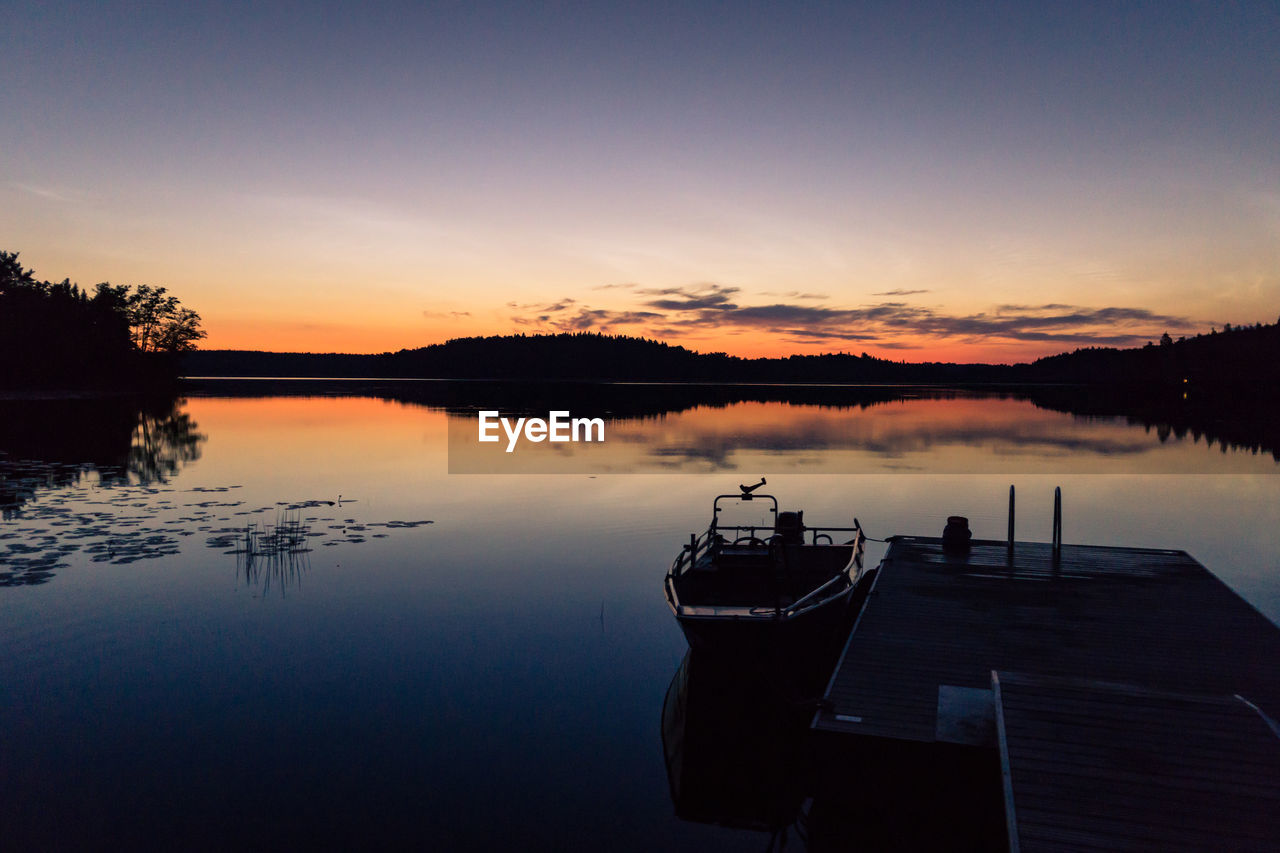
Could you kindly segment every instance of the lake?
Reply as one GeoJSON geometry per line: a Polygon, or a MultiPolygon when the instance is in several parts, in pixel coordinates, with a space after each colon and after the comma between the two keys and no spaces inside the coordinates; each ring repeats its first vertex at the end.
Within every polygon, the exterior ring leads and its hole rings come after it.
{"type": "MultiPolygon", "coordinates": [[[[0,668],[0,821],[10,849],[73,847],[368,847],[400,841],[425,849],[763,849],[768,833],[679,819],[672,801],[661,734],[664,699],[687,648],[662,594],[662,575],[689,533],[706,528],[712,497],[768,476],[767,491],[814,523],[849,525],[856,516],[870,535],[939,534],[948,515],[966,515],[977,538],[1005,537],[1010,484],[1017,488],[1018,538],[1049,540],[1054,486],[1062,487],[1065,542],[1185,549],[1272,620],[1280,622],[1280,476],[1273,436],[1183,412],[1110,415],[1027,393],[910,389],[505,386],[491,383],[203,381],[177,400],[5,399],[0,438],[0,617],[6,645],[0,668]],[[476,441],[477,410],[546,411],[547,404],[605,418],[606,441],[591,445],[537,445],[510,455],[476,441]]],[[[885,546],[872,542],[871,565],[885,546]]]]}

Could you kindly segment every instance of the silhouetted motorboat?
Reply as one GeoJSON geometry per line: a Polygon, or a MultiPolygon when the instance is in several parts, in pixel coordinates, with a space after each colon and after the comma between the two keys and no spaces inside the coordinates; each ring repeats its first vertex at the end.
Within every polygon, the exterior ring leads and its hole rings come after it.
{"type": "Polygon", "coordinates": [[[740,495],[718,495],[713,502],[713,516],[707,531],[700,536],[692,535],[664,578],[666,597],[691,647],[698,649],[742,650],[744,646],[774,647],[784,644],[805,643],[833,635],[842,624],[847,605],[863,572],[864,533],[855,517],[853,527],[812,527],[805,525],[802,512],[779,512],[775,496],[752,493],[764,482],[751,487],[742,486],[740,495]],[[756,525],[721,525],[721,513],[734,500],[740,504],[764,500],[773,522],[756,525]],[[853,536],[839,545],[834,541],[849,534],[853,536]]]}

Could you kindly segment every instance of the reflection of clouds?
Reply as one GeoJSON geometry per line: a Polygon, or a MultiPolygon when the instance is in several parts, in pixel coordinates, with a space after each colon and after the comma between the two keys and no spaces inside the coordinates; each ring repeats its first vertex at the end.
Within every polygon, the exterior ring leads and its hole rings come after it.
{"type": "Polygon", "coordinates": [[[758,467],[816,471],[977,472],[987,470],[1149,471],[1222,473],[1257,469],[1246,448],[1224,447],[1225,457],[1193,450],[1199,431],[1155,426],[1135,419],[1110,415],[1076,415],[1042,406],[1039,401],[1004,393],[989,394],[915,388],[909,395],[896,389],[891,398],[848,404],[762,399],[697,403],[681,385],[654,390],[640,409],[665,404],[672,407],[665,415],[618,415],[607,419],[605,444],[564,446],[521,444],[515,454],[488,453],[489,447],[475,445],[473,419],[451,415],[451,464],[456,472],[523,472],[527,473],[657,471],[718,472],[758,467]]]}
{"type": "Polygon", "coordinates": [[[625,423],[618,425],[610,439],[647,446],[647,458],[666,462],[673,459],[704,463],[716,470],[736,469],[735,454],[754,452],[791,456],[805,454],[804,459],[814,460],[813,451],[852,451],[895,462],[880,466],[897,470],[922,470],[925,466],[906,463],[903,459],[952,447],[979,449],[995,457],[1109,457],[1138,456],[1152,451],[1157,446],[1144,435],[1127,435],[1131,430],[1112,421],[1082,422],[1056,417],[1050,418],[1024,404],[988,400],[989,411],[981,423],[974,423],[970,407],[956,413],[927,399],[895,410],[882,408],[866,414],[860,410],[826,409],[799,415],[795,406],[789,409],[790,418],[773,423],[752,423],[744,410],[761,408],[746,404],[717,412],[713,417],[708,409],[678,418],[664,431],[630,431],[625,423]]]}
{"type": "Polygon", "coordinates": [[[659,466],[684,468],[690,463],[704,463],[712,471],[736,470],[737,465],[730,460],[735,448],[723,441],[717,440],[710,436],[703,436],[704,440],[682,445],[668,445],[652,447],[648,453],[648,457],[657,461],[659,466]]]}

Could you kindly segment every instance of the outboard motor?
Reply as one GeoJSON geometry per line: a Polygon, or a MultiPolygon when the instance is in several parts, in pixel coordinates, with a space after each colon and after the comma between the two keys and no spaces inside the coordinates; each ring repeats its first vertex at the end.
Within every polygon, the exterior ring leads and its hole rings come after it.
{"type": "Polygon", "coordinates": [[[781,540],[782,544],[793,544],[798,545],[803,543],[803,533],[805,529],[803,522],[803,511],[784,511],[777,514],[775,525],[775,533],[781,540]]]}
{"type": "Polygon", "coordinates": [[[972,535],[968,525],[968,518],[959,516],[949,516],[942,535],[942,548],[945,554],[967,554],[970,549],[970,542],[972,535]]]}

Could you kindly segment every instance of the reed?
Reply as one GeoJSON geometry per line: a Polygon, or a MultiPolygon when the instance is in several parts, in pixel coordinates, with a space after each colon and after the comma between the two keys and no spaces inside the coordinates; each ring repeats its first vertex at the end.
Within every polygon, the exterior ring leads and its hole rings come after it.
{"type": "Polygon", "coordinates": [[[273,524],[254,523],[247,526],[236,550],[238,577],[243,576],[246,585],[255,585],[261,582],[264,593],[269,591],[273,580],[283,594],[287,587],[300,584],[302,575],[310,568],[308,556],[312,549],[307,545],[311,527],[303,522],[298,511],[279,511],[273,524]]]}

